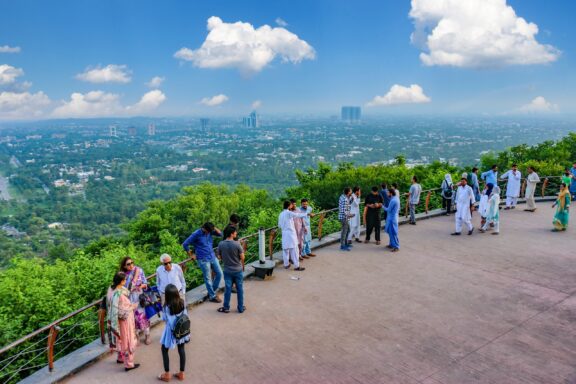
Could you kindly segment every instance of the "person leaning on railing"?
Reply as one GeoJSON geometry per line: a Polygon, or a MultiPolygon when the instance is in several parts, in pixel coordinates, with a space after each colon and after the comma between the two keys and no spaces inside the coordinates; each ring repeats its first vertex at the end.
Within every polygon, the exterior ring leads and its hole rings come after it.
{"type": "MultiPolygon", "coordinates": [[[[121,260],[120,267],[120,271],[126,273],[126,282],[125,287],[130,291],[130,296],[129,296],[131,303],[140,303],[140,296],[147,287],[148,283],[146,277],[142,268],[135,265],[134,261],[128,255],[121,260]]],[[[145,314],[145,309],[139,306],[135,310],[134,314],[136,325],[136,329],[145,334],[145,344],[148,345],[151,343],[150,338],[150,324],[145,314]]]]}
{"type": "Polygon", "coordinates": [[[156,271],[156,278],[158,290],[161,296],[163,306],[165,302],[165,289],[168,284],[172,284],[176,286],[183,300],[185,300],[186,284],[181,267],[177,264],[173,264],[171,256],[169,254],[165,253],[160,256],[160,261],[162,265],[159,266],[156,271]]]}

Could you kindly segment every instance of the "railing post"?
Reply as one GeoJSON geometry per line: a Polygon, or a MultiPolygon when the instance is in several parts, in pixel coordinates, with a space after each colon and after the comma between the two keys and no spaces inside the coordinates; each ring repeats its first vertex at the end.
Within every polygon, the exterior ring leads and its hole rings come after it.
{"type": "Polygon", "coordinates": [[[320,215],[319,221],[318,224],[318,240],[321,241],[322,237],[322,230],[323,224],[325,217],[325,212],[322,212],[320,215]]]}
{"type": "Polygon", "coordinates": [[[545,178],[544,183],[543,181],[542,189],[541,193],[542,197],[545,197],[545,190],[549,182],[548,178],[545,178]]]}
{"type": "Polygon", "coordinates": [[[52,372],[54,368],[54,347],[57,336],[60,329],[61,328],[56,325],[51,327],[49,332],[48,339],[48,349],[47,347],[48,361],[49,371],[52,372]]]}
{"type": "Polygon", "coordinates": [[[428,214],[429,210],[429,205],[432,191],[428,191],[425,202],[425,213],[428,214]]]}
{"type": "Polygon", "coordinates": [[[258,231],[258,251],[260,265],[265,263],[266,256],[265,243],[265,229],[261,226],[258,231]]]}
{"type": "Polygon", "coordinates": [[[106,309],[101,308],[99,309],[98,310],[98,318],[99,324],[100,336],[102,344],[106,344],[105,335],[105,325],[106,313],[106,309]]]}
{"type": "Polygon", "coordinates": [[[269,243],[269,249],[270,259],[273,260],[274,242],[276,235],[277,231],[276,229],[272,229],[270,232],[269,243]]]}

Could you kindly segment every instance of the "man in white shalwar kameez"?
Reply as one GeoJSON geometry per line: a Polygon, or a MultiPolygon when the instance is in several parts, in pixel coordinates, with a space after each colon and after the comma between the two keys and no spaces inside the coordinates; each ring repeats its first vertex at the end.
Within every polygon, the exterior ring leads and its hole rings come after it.
{"type": "Polygon", "coordinates": [[[521,173],[518,169],[517,165],[513,163],[512,169],[508,171],[501,176],[501,179],[507,179],[506,200],[506,210],[515,208],[517,204],[518,197],[520,196],[521,182],[521,173]]]}
{"type": "Polygon", "coordinates": [[[461,233],[463,222],[468,228],[468,235],[472,234],[474,229],[471,220],[472,217],[471,210],[475,202],[474,191],[469,185],[468,187],[466,178],[462,178],[459,184],[456,195],[456,200],[455,202],[457,210],[455,217],[455,232],[451,235],[460,235],[461,233]]]}
{"type": "Polygon", "coordinates": [[[360,239],[360,233],[361,219],[359,205],[360,207],[360,201],[361,191],[359,187],[354,187],[352,191],[353,192],[351,196],[350,203],[351,208],[350,213],[355,215],[350,219],[350,230],[347,241],[349,245],[352,244],[352,239],[356,239],[357,242],[362,242],[358,239],[360,239]]]}
{"type": "Polygon", "coordinates": [[[308,213],[302,213],[291,211],[293,203],[289,201],[285,201],[283,205],[284,209],[279,216],[278,225],[282,232],[282,240],[283,258],[284,268],[288,269],[290,266],[290,259],[295,267],[296,272],[305,270],[305,267],[300,267],[299,262],[298,245],[299,243],[297,234],[294,223],[294,219],[299,219],[307,217],[308,213]]]}
{"type": "Polygon", "coordinates": [[[526,178],[526,185],[525,196],[527,207],[524,211],[533,212],[537,209],[536,208],[534,196],[537,184],[541,181],[538,175],[532,167],[528,167],[528,174],[526,178]]]}

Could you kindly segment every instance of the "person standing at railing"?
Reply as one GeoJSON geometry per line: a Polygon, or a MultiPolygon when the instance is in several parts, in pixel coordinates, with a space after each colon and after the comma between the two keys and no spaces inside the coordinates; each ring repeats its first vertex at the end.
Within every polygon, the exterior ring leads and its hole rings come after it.
{"type": "Polygon", "coordinates": [[[228,313],[230,309],[230,301],[232,290],[232,284],[236,285],[237,289],[237,309],[239,313],[243,313],[245,309],[244,303],[243,292],[244,252],[243,248],[238,241],[233,240],[237,234],[235,226],[227,226],[224,230],[224,240],[219,243],[217,248],[218,258],[223,261],[225,287],[224,302],[223,306],[218,309],[218,312],[224,313],[228,313]]]}
{"type": "Polygon", "coordinates": [[[309,214],[303,219],[306,231],[304,238],[304,242],[302,252],[302,256],[314,257],[317,255],[313,253],[312,254],[310,246],[312,238],[311,223],[310,218],[314,216],[312,208],[309,205],[308,199],[304,198],[300,200],[301,202],[300,212],[309,214]]]}
{"type": "Polygon", "coordinates": [[[338,213],[338,218],[341,224],[340,251],[350,251],[352,246],[347,243],[348,236],[350,231],[350,225],[349,221],[355,215],[351,211],[350,199],[352,192],[351,187],[345,187],[342,193],[339,198],[338,213]]]}
{"type": "Polygon", "coordinates": [[[180,265],[172,263],[172,259],[170,255],[165,253],[160,256],[160,261],[162,265],[159,266],[156,271],[156,277],[157,287],[161,296],[162,306],[165,302],[165,287],[169,284],[175,285],[178,289],[183,300],[185,300],[186,284],[183,273],[180,265]]]}
{"type": "MultiPolygon", "coordinates": [[[[381,220],[380,213],[383,205],[383,201],[376,186],[371,187],[371,193],[366,196],[365,201],[365,205],[363,213],[363,218],[366,228],[366,232],[365,243],[369,243],[372,231],[374,231],[376,243],[376,245],[380,245],[380,232],[381,220]]],[[[352,217],[351,221],[355,219],[352,217]]],[[[355,212],[352,213],[356,214],[355,212]]]]}
{"type": "Polygon", "coordinates": [[[205,222],[202,227],[194,232],[184,241],[182,245],[189,257],[196,261],[202,272],[205,285],[207,289],[210,302],[221,303],[222,301],[216,293],[219,287],[220,282],[222,278],[222,270],[214,252],[213,236],[221,237],[223,233],[210,222],[205,222]],[[189,248],[194,246],[194,252],[189,248]],[[214,276],[212,279],[212,269],[214,272],[214,276]]]}
{"type": "Polygon", "coordinates": [[[356,242],[361,242],[360,237],[360,228],[361,224],[360,219],[360,206],[361,190],[359,186],[355,186],[352,190],[352,193],[350,201],[351,208],[351,212],[354,216],[350,220],[350,229],[349,234],[347,240],[347,245],[352,245],[352,239],[355,239],[356,242]]]}
{"type": "Polygon", "coordinates": [[[557,199],[552,206],[553,208],[556,207],[556,210],[553,221],[554,229],[552,229],[553,232],[564,231],[567,229],[569,221],[569,208],[571,201],[571,197],[568,188],[566,184],[562,183],[560,187],[560,191],[558,195],[557,199]]]}
{"type": "Polygon", "coordinates": [[[576,161],[575,163],[574,161],[573,166],[570,170],[571,178],[571,183],[568,185],[570,194],[571,194],[572,200],[576,200],[576,161]]]}
{"type": "Polygon", "coordinates": [[[409,224],[416,225],[415,213],[416,208],[420,202],[420,196],[422,191],[422,187],[418,182],[417,176],[412,176],[412,184],[409,191],[409,211],[410,213],[409,224]]]}
{"type": "Polygon", "coordinates": [[[450,174],[446,174],[442,183],[441,186],[442,208],[446,210],[445,215],[450,215],[452,207],[452,203],[454,195],[453,185],[452,178],[450,174]]]}
{"type": "Polygon", "coordinates": [[[503,174],[501,177],[502,181],[507,179],[506,198],[506,205],[505,210],[514,209],[516,208],[518,197],[520,196],[521,180],[522,175],[518,169],[517,164],[513,164],[512,169],[503,174]]]}
{"type": "MultiPolygon", "coordinates": [[[[144,272],[142,268],[135,265],[134,261],[128,255],[121,260],[120,267],[120,271],[126,273],[126,283],[125,287],[130,291],[130,302],[140,304],[140,296],[147,287],[148,283],[144,272]]],[[[151,343],[150,338],[150,324],[145,314],[144,308],[138,306],[135,310],[134,317],[135,315],[136,329],[145,334],[145,344],[148,345],[151,343]]]]}
{"type": "Polygon", "coordinates": [[[475,202],[474,194],[472,188],[467,185],[467,179],[463,177],[457,190],[456,195],[456,200],[455,231],[451,235],[460,235],[461,233],[463,222],[468,228],[468,235],[472,235],[474,228],[471,222],[471,211],[475,202]]]}
{"type": "Polygon", "coordinates": [[[526,178],[526,185],[525,196],[527,207],[524,211],[532,212],[536,212],[536,206],[534,196],[536,189],[537,184],[541,181],[538,175],[535,171],[533,167],[528,167],[527,171],[528,174],[526,178]]]}
{"type": "MultiPolygon", "coordinates": [[[[498,186],[494,186],[490,194],[486,210],[486,219],[481,228],[480,232],[484,233],[489,227],[493,227],[494,229],[493,235],[499,235],[499,219],[500,189],[498,186]]],[[[490,183],[486,186],[491,185],[490,183]]]]}
{"type": "Polygon", "coordinates": [[[125,286],[126,280],[126,274],[122,272],[115,273],[111,287],[112,292],[108,301],[108,323],[115,338],[119,349],[119,357],[116,363],[124,363],[125,371],[129,371],[138,368],[140,364],[134,364],[134,355],[137,344],[136,330],[135,326],[134,311],[138,304],[131,303],[129,298],[130,292],[125,286]]]}
{"type": "Polygon", "coordinates": [[[379,193],[382,198],[383,203],[382,210],[382,220],[386,223],[387,213],[385,208],[388,207],[390,201],[390,197],[388,191],[387,183],[381,183],[381,188],[379,193]]]}
{"type": "Polygon", "coordinates": [[[485,172],[481,174],[481,178],[486,184],[490,183],[494,185],[495,186],[497,185],[498,175],[498,169],[497,165],[493,165],[490,170],[485,172]]]}
{"type": "Polygon", "coordinates": [[[469,180],[468,184],[470,185],[473,190],[475,197],[476,201],[480,201],[480,189],[478,177],[478,169],[477,167],[473,167],[471,172],[468,176],[469,180]]]}
{"type": "Polygon", "coordinates": [[[400,202],[399,198],[394,187],[390,187],[388,190],[389,202],[388,206],[384,207],[385,211],[387,212],[387,216],[385,226],[385,230],[389,237],[389,243],[387,247],[393,252],[398,252],[400,247],[398,233],[400,202]]]}
{"type": "Polygon", "coordinates": [[[294,271],[303,271],[306,269],[300,266],[298,251],[298,239],[294,223],[294,218],[303,218],[309,215],[306,213],[301,213],[292,211],[294,204],[288,200],[283,203],[284,210],[280,213],[278,220],[278,227],[281,229],[282,237],[283,261],[285,269],[290,269],[290,259],[295,267],[294,271]]]}

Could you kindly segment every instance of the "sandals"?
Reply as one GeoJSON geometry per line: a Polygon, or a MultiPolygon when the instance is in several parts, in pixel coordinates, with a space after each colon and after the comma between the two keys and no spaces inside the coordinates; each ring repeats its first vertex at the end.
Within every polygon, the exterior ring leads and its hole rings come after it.
{"type": "Polygon", "coordinates": [[[180,381],[184,381],[184,372],[181,372],[173,374],[173,377],[178,380],[180,381]]]}
{"type": "Polygon", "coordinates": [[[229,313],[230,311],[230,310],[224,307],[219,307],[217,311],[221,313],[229,313]]]}
{"type": "Polygon", "coordinates": [[[170,382],[171,378],[171,376],[169,372],[166,372],[161,374],[156,378],[159,380],[165,382],[170,382]]]}

